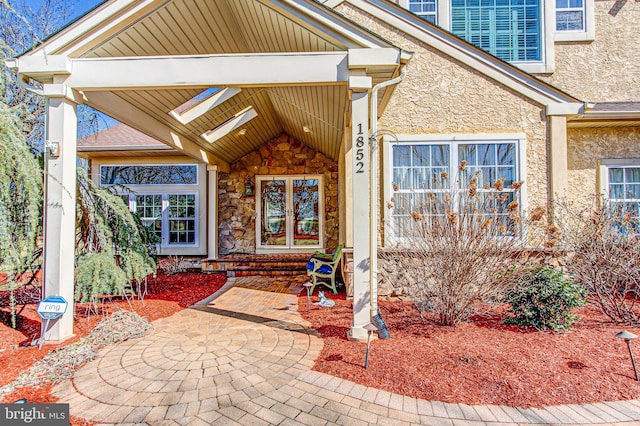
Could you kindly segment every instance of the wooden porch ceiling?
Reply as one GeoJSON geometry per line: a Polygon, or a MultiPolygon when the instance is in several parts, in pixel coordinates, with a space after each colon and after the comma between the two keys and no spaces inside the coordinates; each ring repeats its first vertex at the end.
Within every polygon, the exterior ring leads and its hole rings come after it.
{"type": "MultiPolygon", "coordinates": [[[[70,57],[93,58],[207,54],[262,53],[273,52],[335,52],[364,46],[330,29],[330,24],[299,16],[285,8],[287,2],[259,0],[158,0],[155,9],[147,10],[146,15],[130,22],[97,43],[90,43],[90,48],[71,51],[70,57]]],[[[338,159],[340,144],[343,138],[345,113],[348,107],[348,91],[345,83],[316,86],[288,86],[242,87],[241,93],[185,125],[168,113],[200,93],[208,87],[147,90],[117,90],[113,94],[195,142],[201,147],[229,163],[245,155],[280,133],[284,132],[334,159],[338,159]],[[241,127],[247,131],[241,135],[237,129],[211,144],[200,136],[249,106],[253,107],[259,115],[241,127]]],[[[394,70],[383,70],[374,77],[374,83],[393,77],[394,70]]],[[[368,35],[384,48],[391,46],[373,36],[368,35]]],[[[383,89],[380,99],[386,99],[383,89]]],[[[136,127],[136,122],[128,122],[132,127],[136,127]]],[[[334,20],[345,21],[333,16],[334,20]]]]}

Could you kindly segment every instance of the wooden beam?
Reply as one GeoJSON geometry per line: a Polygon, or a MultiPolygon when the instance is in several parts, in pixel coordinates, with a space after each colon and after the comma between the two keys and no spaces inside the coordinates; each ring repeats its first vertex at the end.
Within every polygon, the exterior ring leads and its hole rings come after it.
{"type": "MultiPolygon", "coordinates": [[[[72,72],[61,83],[78,90],[119,90],[164,88],[240,86],[244,87],[282,85],[310,85],[346,83],[348,76],[348,52],[294,52],[288,53],[168,56],[154,57],[83,58],[70,59],[72,72]]],[[[44,57],[20,58],[17,63],[18,71],[22,76],[39,77],[49,68],[44,57]]]]}
{"type": "Polygon", "coordinates": [[[182,124],[185,125],[225,102],[227,100],[241,92],[241,89],[237,88],[227,88],[221,90],[182,112],[171,111],[168,113],[182,124]]]}
{"type": "Polygon", "coordinates": [[[191,157],[210,165],[217,165],[219,170],[225,172],[230,171],[229,163],[207,151],[191,139],[177,132],[168,126],[134,106],[124,100],[115,94],[110,92],[85,92],[86,104],[87,104],[128,125],[154,138],[191,157]]]}

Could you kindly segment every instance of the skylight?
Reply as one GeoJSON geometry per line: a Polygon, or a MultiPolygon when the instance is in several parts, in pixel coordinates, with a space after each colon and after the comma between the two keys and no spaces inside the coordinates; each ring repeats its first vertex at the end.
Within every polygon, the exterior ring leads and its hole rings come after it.
{"type": "Polygon", "coordinates": [[[203,133],[201,136],[210,143],[212,143],[220,139],[236,129],[240,127],[258,115],[253,107],[250,106],[228,118],[207,132],[203,133]]]}
{"type": "Polygon", "coordinates": [[[228,88],[224,89],[213,87],[215,88],[208,88],[168,113],[181,123],[185,125],[225,102],[225,101],[239,93],[242,89],[234,88],[228,88]]]}

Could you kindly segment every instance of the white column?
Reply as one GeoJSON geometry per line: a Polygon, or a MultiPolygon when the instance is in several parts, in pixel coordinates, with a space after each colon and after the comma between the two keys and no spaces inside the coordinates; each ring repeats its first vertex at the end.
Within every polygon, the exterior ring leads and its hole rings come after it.
{"type": "Polygon", "coordinates": [[[552,202],[562,201],[567,198],[568,178],[568,159],[567,136],[567,123],[566,116],[560,115],[548,115],[549,129],[549,137],[550,141],[549,145],[550,183],[550,198],[552,202]]]}
{"type": "Polygon", "coordinates": [[[51,322],[45,333],[45,340],[53,342],[61,341],[73,336],[74,270],[76,217],[76,149],[77,127],[76,104],[63,97],[47,97],[46,136],[47,144],[57,144],[59,148],[56,156],[49,153],[50,149],[45,149],[45,187],[43,277],[44,297],[61,296],[69,303],[66,312],[60,319],[51,322]]]}
{"type": "Polygon", "coordinates": [[[367,77],[350,77],[351,99],[351,139],[352,187],[353,249],[353,320],[349,334],[349,338],[356,340],[366,340],[367,332],[363,327],[370,323],[370,246],[371,242],[369,204],[370,206],[369,183],[370,172],[369,143],[369,95],[368,91],[371,87],[371,79],[367,77]]]}
{"type": "Polygon", "coordinates": [[[207,190],[207,200],[208,204],[207,213],[207,222],[208,226],[207,233],[207,253],[208,259],[217,259],[218,255],[218,221],[217,210],[218,186],[217,166],[207,166],[207,177],[208,181],[207,190]]]}

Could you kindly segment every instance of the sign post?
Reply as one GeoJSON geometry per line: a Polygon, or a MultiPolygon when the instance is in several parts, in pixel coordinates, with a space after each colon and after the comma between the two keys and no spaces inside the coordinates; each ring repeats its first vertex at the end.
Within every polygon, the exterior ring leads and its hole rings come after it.
{"type": "Polygon", "coordinates": [[[38,348],[41,349],[44,342],[45,333],[48,329],[50,321],[58,319],[63,316],[67,309],[68,304],[64,298],[60,296],[50,296],[39,302],[37,309],[37,312],[44,322],[41,331],[41,335],[38,348]]]}

